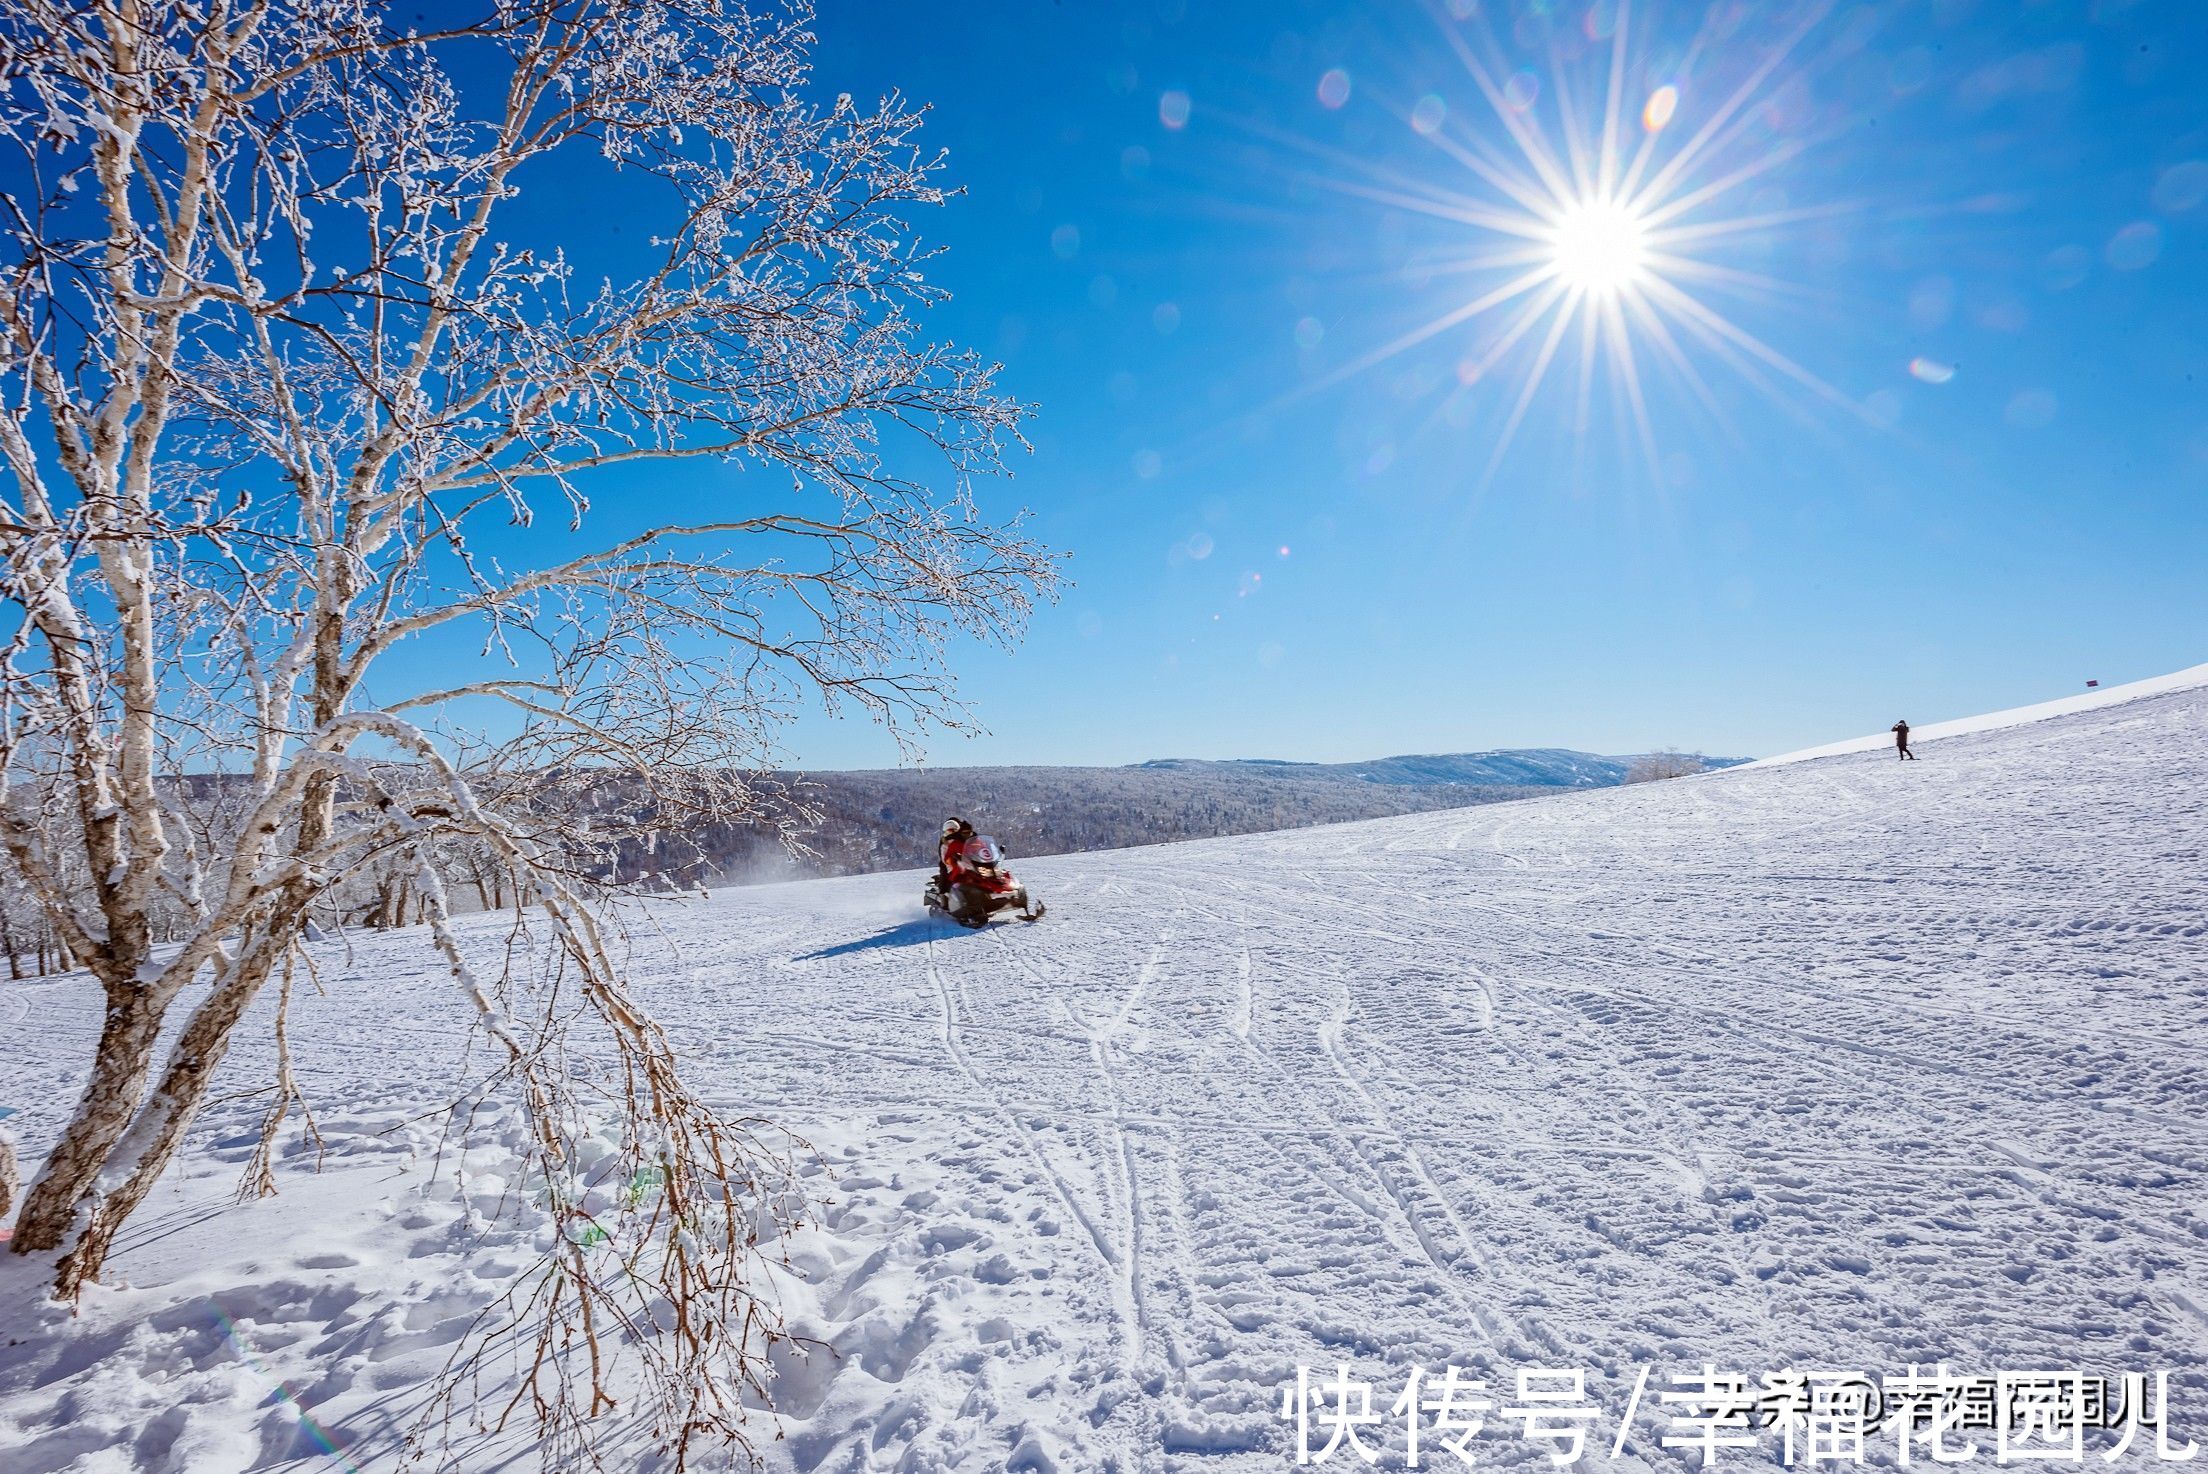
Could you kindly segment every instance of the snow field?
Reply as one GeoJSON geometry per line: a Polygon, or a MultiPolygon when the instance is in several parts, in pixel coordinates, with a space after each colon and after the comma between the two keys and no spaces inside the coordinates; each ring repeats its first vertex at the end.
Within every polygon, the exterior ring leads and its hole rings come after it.
{"type": "MultiPolygon", "coordinates": [[[[635,973],[702,1083],[732,1110],[759,1111],[812,1143],[820,1225],[791,1238],[779,1293],[813,1353],[783,1360],[772,1467],[793,1470],[1270,1470],[1287,1467],[1279,1397],[1299,1366],[1349,1365],[1386,1403],[1411,1365],[1457,1365],[1502,1390],[1522,1366],[1580,1367],[1607,1419],[1590,1436],[1603,1459],[1637,1370],[1835,1368],[2168,1370],[2180,1432],[2208,1435],[2208,693],[2199,682],[1933,741],[1906,767],[1883,748],[1623,789],[1315,830],[1013,863],[1052,909],[1045,922],[968,934],[921,917],[916,874],[769,887],[656,906],[635,940],[635,973]]],[[[255,1118],[249,1100],[211,1110],[190,1166],[136,1221],[116,1267],[134,1286],[101,1291],[73,1325],[46,1322],[12,1281],[0,1359],[0,1464],[14,1470],[393,1469],[424,1380],[528,1248],[487,1185],[430,1176],[430,1129],[408,1119],[468,1076],[445,981],[416,938],[402,932],[333,952],[293,1027],[298,1069],[332,1139],[331,1170],[314,1178],[296,1153],[276,1201],[228,1204],[255,1118]]],[[[8,989],[42,1024],[0,1037],[0,1075],[32,1153],[65,1116],[98,1001],[79,983],[8,989]]],[[[1615,1468],[1690,1469],[1645,1408],[1615,1468]]],[[[1547,1469],[1547,1448],[1499,1428],[1478,1442],[1482,1467],[1547,1469]]],[[[519,1450],[457,1426],[446,1468],[489,1469],[519,1450]]],[[[241,1089],[265,1079],[269,1046],[257,1038],[227,1067],[241,1089]]],[[[469,923],[488,950],[503,924],[469,923]]]]}

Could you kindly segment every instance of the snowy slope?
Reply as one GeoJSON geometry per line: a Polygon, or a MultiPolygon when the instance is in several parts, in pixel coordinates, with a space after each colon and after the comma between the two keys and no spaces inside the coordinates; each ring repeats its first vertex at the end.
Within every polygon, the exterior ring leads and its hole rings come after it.
{"type": "MultiPolygon", "coordinates": [[[[1276,1470],[1288,1466],[1276,1407],[1298,1364],[1354,1367],[1385,1408],[1409,1363],[1456,1364],[1500,1387],[1522,1366],[1583,1367],[1604,1410],[1586,1466],[1604,1463],[1637,1370],[1780,1367],[2167,1370],[2181,1432],[2208,1436],[2208,693],[2196,681],[1936,742],[1911,766],[1880,750],[1466,811],[1020,864],[1054,909],[1041,925],[972,936],[922,919],[911,874],[760,888],[657,909],[635,965],[698,1072],[732,1108],[765,1110],[820,1148],[824,1225],[791,1243],[790,1309],[803,1329],[836,1349],[789,1365],[776,1469],[1276,1470]]],[[[217,1110],[190,1175],[162,1189],[118,1259],[138,1288],[100,1293],[80,1322],[0,1347],[0,1468],[390,1470],[425,1377],[520,1249],[426,1177],[403,1117],[461,1071],[441,978],[404,934],[333,954],[293,1033],[331,1145],[330,1170],[263,1205],[227,1204],[252,1103],[217,1110]]],[[[51,1139],[97,1016],[88,988],[51,982],[0,991],[0,1068],[27,1147],[51,1139]]],[[[1615,1467],[1685,1469],[1645,1406],[1615,1467]]],[[[1478,1443],[1482,1467],[1548,1468],[1546,1447],[1501,1430],[1478,1443]]],[[[462,1427],[446,1468],[493,1467],[462,1427]]],[[[257,1084],[267,1047],[256,1042],[232,1073],[257,1084]]]]}
{"type": "MultiPolygon", "coordinates": [[[[2208,686],[2208,663],[2169,674],[1998,712],[1911,727],[1911,745],[1938,739],[1984,732],[2058,717],[2081,714],[2154,696],[2208,686]]],[[[1762,759],[1760,765],[1775,765],[1831,756],[1892,749],[1893,739],[1890,729],[1871,736],[1859,737],[1762,759]]]]}

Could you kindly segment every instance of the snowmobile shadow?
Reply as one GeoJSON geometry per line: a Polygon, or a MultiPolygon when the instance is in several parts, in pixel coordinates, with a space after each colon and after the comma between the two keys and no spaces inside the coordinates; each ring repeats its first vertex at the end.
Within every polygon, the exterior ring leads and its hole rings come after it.
{"type": "Polygon", "coordinates": [[[825,960],[871,950],[919,945],[933,937],[943,937],[959,933],[960,929],[931,915],[896,923],[870,936],[839,943],[797,956],[793,960],[799,962],[825,960]]]}

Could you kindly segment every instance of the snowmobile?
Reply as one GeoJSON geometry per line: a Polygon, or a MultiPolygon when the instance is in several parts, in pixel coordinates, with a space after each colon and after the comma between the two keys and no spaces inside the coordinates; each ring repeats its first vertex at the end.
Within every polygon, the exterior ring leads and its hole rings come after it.
{"type": "Polygon", "coordinates": [[[1004,850],[992,837],[978,836],[965,841],[950,853],[951,864],[948,872],[931,877],[923,890],[923,903],[930,911],[939,912],[968,928],[981,929],[997,914],[1016,910],[1021,920],[1032,922],[1044,916],[1046,909],[1006,867],[1004,850]]]}

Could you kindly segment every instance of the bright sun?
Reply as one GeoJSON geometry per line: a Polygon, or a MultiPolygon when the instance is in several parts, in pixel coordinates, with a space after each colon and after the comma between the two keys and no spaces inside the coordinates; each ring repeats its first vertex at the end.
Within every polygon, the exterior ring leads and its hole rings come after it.
{"type": "MultiPolygon", "coordinates": [[[[1765,101],[1791,82],[1785,59],[1819,27],[1834,0],[1774,9],[1800,11],[1758,54],[1735,91],[1685,96],[1668,81],[1641,97],[1632,79],[1657,71],[1652,26],[1642,22],[1639,47],[1627,13],[1658,8],[1614,0],[1584,6],[1590,37],[1608,22],[1608,50],[1556,51],[1545,75],[1526,69],[1501,78],[1487,59],[1508,50],[1485,16],[1512,8],[1451,0],[1445,40],[1494,116],[1452,112],[1438,93],[1421,99],[1406,121],[1437,150],[1440,169],[1430,177],[1345,159],[1356,173],[1312,177],[1344,192],[1448,222],[1452,233],[1405,280],[1449,272],[1445,309],[1301,385],[1305,393],[1370,370],[1447,333],[1460,342],[1450,387],[1436,412],[1461,426],[1494,403],[1496,428],[1481,485],[1493,477],[1546,381],[1577,369],[1578,405],[1567,425],[1589,424],[1595,384],[1607,378],[1621,431],[1635,435],[1652,482],[1662,477],[1646,380],[1661,372],[1689,390],[1712,421],[1728,419],[1700,364],[1717,362],[1775,401],[1793,385],[1853,416],[1860,406],[1762,339],[1717,304],[1726,296],[1752,304],[1796,293],[1796,284],[1722,259],[1772,241],[1783,227],[1846,215],[1860,204],[1765,205],[1748,187],[1793,160],[1809,145],[1801,137],[1767,135],[1765,101]]],[[[1706,20],[1689,54],[1717,41],[1743,6],[1708,7],[1706,20]]],[[[1346,157],[1313,143],[1312,152],[1337,168],[1346,157]]]]}
{"type": "Polygon", "coordinates": [[[1594,296],[1612,296],[1639,282],[1647,264],[1646,226],[1640,215],[1624,202],[1586,198],[1571,202],[1560,214],[1549,240],[1556,276],[1566,287],[1594,296]]]}

